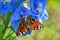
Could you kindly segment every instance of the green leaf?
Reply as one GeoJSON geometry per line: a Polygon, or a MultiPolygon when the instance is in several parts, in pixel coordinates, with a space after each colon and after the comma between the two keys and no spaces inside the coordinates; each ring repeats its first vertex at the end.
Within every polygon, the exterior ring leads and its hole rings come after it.
{"type": "Polygon", "coordinates": [[[10,37],[10,35],[11,37],[14,32],[11,33],[11,30],[6,37],[3,39],[6,39],[10,37]]]}
{"type": "Polygon", "coordinates": [[[0,25],[0,33],[4,30],[5,26],[6,25],[0,25]]]}
{"type": "Polygon", "coordinates": [[[3,24],[7,27],[9,23],[11,14],[13,13],[11,12],[10,12],[6,15],[5,16],[5,17],[3,21],[3,24]]]}
{"type": "Polygon", "coordinates": [[[3,29],[3,34],[5,34],[5,32],[9,24],[11,14],[13,13],[11,12],[9,12],[9,13],[5,15],[5,17],[3,21],[3,23],[5,26],[4,31],[3,29]]]}
{"type": "Polygon", "coordinates": [[[10,36],[10,37],[5,40],[17,40],[16,37],[12,36],[10,36]]]}
{"type": "Polygon", "coordinates": [[[4,36],[2,33],[3,29],[4,31],[5,25],[0,25],[0,40],[3,40],[3,36],[4,36]]]}

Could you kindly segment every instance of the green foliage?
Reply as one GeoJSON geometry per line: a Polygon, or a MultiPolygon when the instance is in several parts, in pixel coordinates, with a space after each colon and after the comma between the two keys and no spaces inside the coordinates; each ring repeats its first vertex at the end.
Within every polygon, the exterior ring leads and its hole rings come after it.
{"type": "Polygon", "coordinates": [[[0,33],[2,33],[2,32],[5,27],[5,25],[0,25],[0,33]]]}
{"type": "Polygon", "coordinates": [[[12,36],[10,36],[10,37],[5,40],[17,40],[16,37],[12,36]]]}
{"type": "Polygon", "coordinates": [[[11,31],[8,33],[6,37],[5,38],[5,33],[8,28],[9,23],[10,21],[10,17],[12,13],[10,11],[8,14],[7,13],[3,19],[3,23],[4,24],[0,25],[0,40],[6,40],[7,38],[11,38],[10,37],[13,33],[14,32],[10,33],[11,31]]]}
{"type": "Polygon", "coordinates": [[[4,36],[2,33],[2,32],[5,27],[4,25],[0,25],[0,40],[3,40],[3,36],[4,36]]]}

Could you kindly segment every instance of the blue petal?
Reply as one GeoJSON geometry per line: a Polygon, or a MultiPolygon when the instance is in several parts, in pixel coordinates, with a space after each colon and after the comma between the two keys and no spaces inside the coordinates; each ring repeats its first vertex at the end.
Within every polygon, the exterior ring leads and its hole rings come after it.
{"type": "Polygon", "coordinates": [[[42,12],[46,7],[47,0],[30,0],[28,6],[29,4],[30,9],[31,7],[32,13],[33,11],[36,16],[38,14],[37,9],[40,3],[42,4],[42,10],[43,8],[42,12]]]}
{"type": "Polygon", "coordinates": [[[25,5],[21,5],[19,8],[21,9],[18,10],[21,10],[20,14],[21,14],[25,17],[24,18],[30,15],[35,16],[31,10],[25,7],[23,6],[25,5]],[[22,12],[23,13],[21,13],[21,12],[22,12]]]}
{"type": "Polygon", "coordinates": [[[24,0],[17,0],[20,2],[26,1],[24,0]]]}
{"type": "Polygon", "coordinates": [[[10,0],[13,2],[21,2],[21,3],[26,0],[10,0]]]}
{"type": "Polygon", "coordinates": [[[30,8],[35,9],[38,7],[39,3],[42,3],[44,9],[45,9],[47,1],[48,0],[30,0],[28,5],[29,5],[30,8]]]}
{"type": "Polygon", "coordinates": [[[10,7],[9,9],[10,5],[8,4],[6,4],[2,10],[2,13],[6,14],[7,12],[8,14],[10,7]]]}
{"type": "Polygon", "coordinates": [[[2,3],[0,3],[0,12],[1,14],[2,7],[2,3]]]}
{"type": "Polygon", "coordinates": [[[21,36],[26,36],[27,34],[26,33],[21,36]]]}
{"type": "Polygon", "coordinates": [[[14,14],[12,14],[11,19],[12,20],[18,20],[22,18],[23,16],[25,19],[26,16],[31,15],[33,16],[34,14],[30,11],[32,10],[29,10],[22,5],[20,5],[16,10],[14,14]]]}
{"type": "Polygon", "coordinates": [[[27,31],[25,34],[21,35],[23,36],[26,36],[27,34],[31,34],[32,30],[27,31]]]}
{"type": "Polygon", "coordinates": [[[19,13],[13,13],[10,18],[12,21],[17,20],[21,19],[20,18],[20,17],[19,13]]]}
{"type": "Polygon", "coordinates": [[[0,3],[0,14],[7,14],[11,8],[10,7],[11,5],[7,3],[8,4],[4,4],[0,3]]]}
{"type": "Polygon", "coordinates": [[[38,20],[47,20],[48,18],[48,14],[45,9],[46,9],[47,0],[30,0],[28,5],[30,5],[28,6],[32,9],[31,10],[35,16],[34,17],[38,20]],[[41,7],[39,6],[42,5],[41,7]]]}
{"type": "Polygon", "coordinates": [[[25,5],[20,5],[19,10],[21,10],[20,15],[22,11],[22,15],[26,17],[27,16],[32,14],[30,10],[25,7],[23,6],[25,5]]]}
{"type": "Polygon", "coordinates": [[[18,21],[16,20],[17,21],[13,21],[12,20],[11,25],[14,29],[16,33],[17,31],[18,25],[18,21]]]}
{"type": "Polygon", "coordinates": [[[4,5],[3,2],[0,2],[0,13],[3,14],[7,14],[9,11],[14,12],[17,7],[17,4],[14,2],[9,2],[11,3],[6,2],[4,5]]]}
{"type": "Polygon", "coordinates": [[[47,20],[49,16],[48,15],[47,11],[45,9],[41,17],[42,20],[47,20]]]}
{"type": "Polygon", "coordinates": [[[16,3],[10,3],[10,10],[11,12],[15,12],[15,11],[18,6],[16,3]]]}
{"type": "Polygon", "coordinates": [[[19,20],[21,17],[19,13],[21,12],[20,7],[19,7],[14,11],[16,12],[12,14],[10,18],[12,19],[10,20],[19,20]]]}
{"type": "Polygon", "coordinates": [[[44,10],[44,11],[41,15],[37,15],[39,16],[38,19],[45,20],[49,19],[48,18],[48,14],[46,10],[44,10]]]}
{"type": "Polygon", "coordinates": [[[32,30],[30,30],[26,32],[27,34],[31,34],[32,30]]]}

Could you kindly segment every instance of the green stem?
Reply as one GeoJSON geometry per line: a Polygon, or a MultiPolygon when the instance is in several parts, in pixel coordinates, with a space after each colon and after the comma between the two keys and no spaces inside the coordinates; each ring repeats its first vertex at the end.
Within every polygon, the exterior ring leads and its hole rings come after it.
{"type": "Polygon", "coordinates": [[[5,27],[3,31],[2,32],[4,35],[5,33],[5,32],[8,26],[10,19],[10,17],[12,13],[10,11],[5,17],[3,21],[3,25],[5,25],[5,27]]]}

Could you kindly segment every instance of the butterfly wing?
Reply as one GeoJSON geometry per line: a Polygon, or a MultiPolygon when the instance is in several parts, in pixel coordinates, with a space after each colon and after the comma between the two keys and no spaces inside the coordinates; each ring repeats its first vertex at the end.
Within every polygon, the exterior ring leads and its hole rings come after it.
{"type": "Polygon", "coordinates": [[[26,25],[25,20],[26,19],[22,18],[19,23],[18,31],[17,32],[17,36],[22,35],[26,33],[28,31],[26,25]]]}
{"type": "Polygon", "coordinates": [[[38,22],[40,21],[36,21],[32,24],[31,28],[32,26],[32,29],[40,29],[44,27],[41,23],[38,22]]]}
{"type": "Polygon", "coordinates": [[[43,24],[42,24],[37,20],[32,17],[33,16],[29,16],[27,17],[28,23],[29,24],[31,29],[33,30],[36,29],[40,29],[44,27],[43,24]]]}

